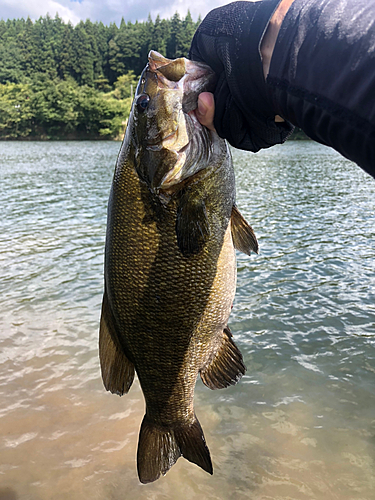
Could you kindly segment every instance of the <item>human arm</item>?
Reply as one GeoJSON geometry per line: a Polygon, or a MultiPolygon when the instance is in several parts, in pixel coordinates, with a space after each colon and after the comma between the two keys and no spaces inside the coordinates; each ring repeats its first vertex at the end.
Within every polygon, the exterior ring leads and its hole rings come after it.
{"type": "MultiPolygon", "coordinates": [[[[313,139],[334,148],[346,157],[354,161],[375,177],[375,32],[374,28],[375,4],[364,0],[295,0],[285,15],[272,52],[269,58],[269,71],[266,81],[260,78],[259,69],[254,66],[254,57],[250,58],[253,70],[252,77],[263,90],[257,97],[256,109],[258,114],[263,108],[270,117],[269,104],[274,116],[279,115],[288,122],[300,127],[313,139]]],[[[251,101],[253,97],[245,77],[238,97],[238,88],[230,86],[231,101],[226,99],[225,106],[236,105],[239,112],[248,113],[249,109],[240,104],[244,100],[251,101]]],[[[230,53],[229,61],[238,81],[248,74],[247,60],[232,57],[230,53]]],[[[217,125],[229,112],[219,114],[215,110],[215,124],[219,134],[227,139],[236,147],[243,147],[232,142],[230,134],[226,135],[226,129],[217,125]]],[[[242,36],[240,43],[247,47],[251,40],[253,54],[258,47],[257,42],[242,36]]],[[[222,104],[220,92],[215,92],[216,109],[222,104]]],[[[252,128],[254,123],[244,118],[243,123],[252,128]]],[[[218,77],[223,79],[223,66],[218,77]]],[[[227,127],[231,127],[231,122],[226,120],[227,127]]],[[[258,39],[259,46],[262,40],[261,34],[258,39]]],[[[253,151],[258,149],[249,147],[244,147],[253,151]]],[[[221,19],[218,12],[215,19],[221,19]]],[[[217,57],[223,57],[221,52],[217,57]]],[[[206,56],[202,48],[201,53],[206,56]]]]}
{"type": "MultiPolygon", "coordinates": [[[[260,45],[260,53],[263,69],[264,78],[266,79],[268,73],[273,51],[281,25],[287,11],[294,0],[281,0],[279,4],[271,17],[260,45]]],[[[209,92],[204,92],[199,96],[198,103],[197,116],[202,124],[211,130],[215,130],[214,123],[215,103],[213,94],[209,92]]],[[[275,122],[282,122],[285,120],[278,115],[275,115],[275,122]]]]}
{"type": "Polygon", "coordinates": [[[281,0],[265,0],[261,2],[235,2],[214,10],[207,15],[195,34],[190,51],[190,58],[208,63],[218,76],[218,80],[215,91],[215,108],[214,125],[219,135],[226,138],[233,146],[255,152],[278,143],[284,142],[294,128],[287,122],[279,123],[275,122],[275,114],[272,101],[265,84],[259,46],[270,19],[281,0]]]}

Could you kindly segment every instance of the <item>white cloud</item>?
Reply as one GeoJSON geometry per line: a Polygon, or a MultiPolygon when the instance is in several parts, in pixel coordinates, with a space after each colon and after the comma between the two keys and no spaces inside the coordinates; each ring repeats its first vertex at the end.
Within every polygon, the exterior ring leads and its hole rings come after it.
{"type": "Polygon", "coordinates": [[[29,17],[34,20],[49,13],[51,17],[54,17],[56,13],[66,22],[70,20],[75,25],[80,19],[76,13],[74,7],[76,6],[76,2],[65,1],[63,0],[45,0],[41,3],[40,0],[17,0],[16,2],[13,0],[0,0],[0,15],[2,19],[25,18],[29,17]]]}
{"type": "Polygon", "coordinates": [[[153,19],[159,14],[163,18],[171,18],[176,11],[184,18],[189,8],[194,20],[198,18],[199,14],[203,17],[213,8],[226,4],[228,0],[207,0],[203,2],[199,0],[167,0],[45,0],[0,0],[0,18],[4,19],[13,18],[27,18],[27,16],[34,20],[49,13],[52,18],[57,13],[66,22],[70,20],[74,25],[81,20],[102,21],[105,25],[114,22],[118,25],[124,16],[125,21],[146,20],[150,12],[153,19]]]}

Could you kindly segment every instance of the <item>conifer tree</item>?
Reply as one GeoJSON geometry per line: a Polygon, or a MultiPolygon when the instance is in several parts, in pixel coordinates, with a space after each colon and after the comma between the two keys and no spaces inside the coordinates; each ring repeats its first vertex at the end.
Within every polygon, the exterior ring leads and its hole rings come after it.
{"type": "Polygon", "coordinates": [[[75,132],[85,137],[99,135],[111,137],[118,135],[130,108],[131,89],[135,90],[136,83],[146,63],[149,50],[153,49],[172,59],[187,55],[193,34],[200,20],[195,24],[189,11],[182,21],[177,11],[171,19],[162,19],[158,15],[154,22],[149,14],[147,21],[133,23],[122,18],[118,28],[114,22],[106,26],[101,22],[81,21],[74,27],[70,22],[66,23],[57,14],[52,19],[48,14],[34,21],[29,18],[23,19],[0,20],[0,137],[24,137],[29,135],[36,137],[58,137],[75,132]]]}
{"type": "Polygon", "coordinates": [[[180,16],[177,11],[176,11],[170,22],[170,34],[167,46],[167,52],[166,56],[171,59],[175,59],[175,58],[179,57],[180,52],[179,45],[179,39],[182,26],[180,25],[182,24],[180,16]]]}
{"type": "Polygon", "coordinates": [[[73,69],[77,82],[81,85],[85,85],[94,86],[94,58],[92,48],[90,42],[90,38],[86,32],[84,23],[82,21],[76,25],[73,31],[72,46],[73,44],[73,69]]]}

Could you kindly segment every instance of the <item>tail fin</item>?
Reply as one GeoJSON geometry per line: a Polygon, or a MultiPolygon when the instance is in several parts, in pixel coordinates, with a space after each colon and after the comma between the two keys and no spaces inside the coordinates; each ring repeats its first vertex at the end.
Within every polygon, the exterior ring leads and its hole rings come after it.
{"type": "Polygon", "coordinates": [[[137,455],[137,466],[139,479],[143,483],[147,483],[152,482],[159,478],[160,474],[165,475],[168,471],[175,463],[180,456],[196,464],[211,475],[213,471],[210,453],[206,444],[202,429],[199,422],[195,417],[194,423],[174,428],[169,428],[158,426],[149,420],[146,413],[143,420],[140,431],[137,455]]]}

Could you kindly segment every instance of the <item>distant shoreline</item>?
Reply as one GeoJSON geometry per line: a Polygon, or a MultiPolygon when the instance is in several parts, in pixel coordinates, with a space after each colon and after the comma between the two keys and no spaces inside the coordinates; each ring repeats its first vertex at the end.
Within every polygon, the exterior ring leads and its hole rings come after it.
{"type": "Polygon", "coordinates": [[[110,138],[101,136],[81,137],[56,137],[34,136],[32,137],[28,136],[27,137],[5,138],[0,138],[0,142],[54,142],[52,141],[61,142],[72,142],[95,141],[100,141],[121,142],[123,139],[123,137],[110,138]]]}
{"type": "MultiPolygon", "coordinates": [[[[69,134],[65,136],[59,136],[53,137],[45,135],[35,136],[16,137],[12,137],[2,138],[0,135],[0,142],[20,142],[24,141],[33,142],[42,142],[55,141],[59,142],[70,141],[74,142],[87,141],[101,141],[122,142],[125,132],[124,133],[116,137],[111,138],[100,135],[74,134],[69,134]]],[[[291,136],[288,140],[311,140],[303,131],[299,129],[295,129],[291,136]]]]}

